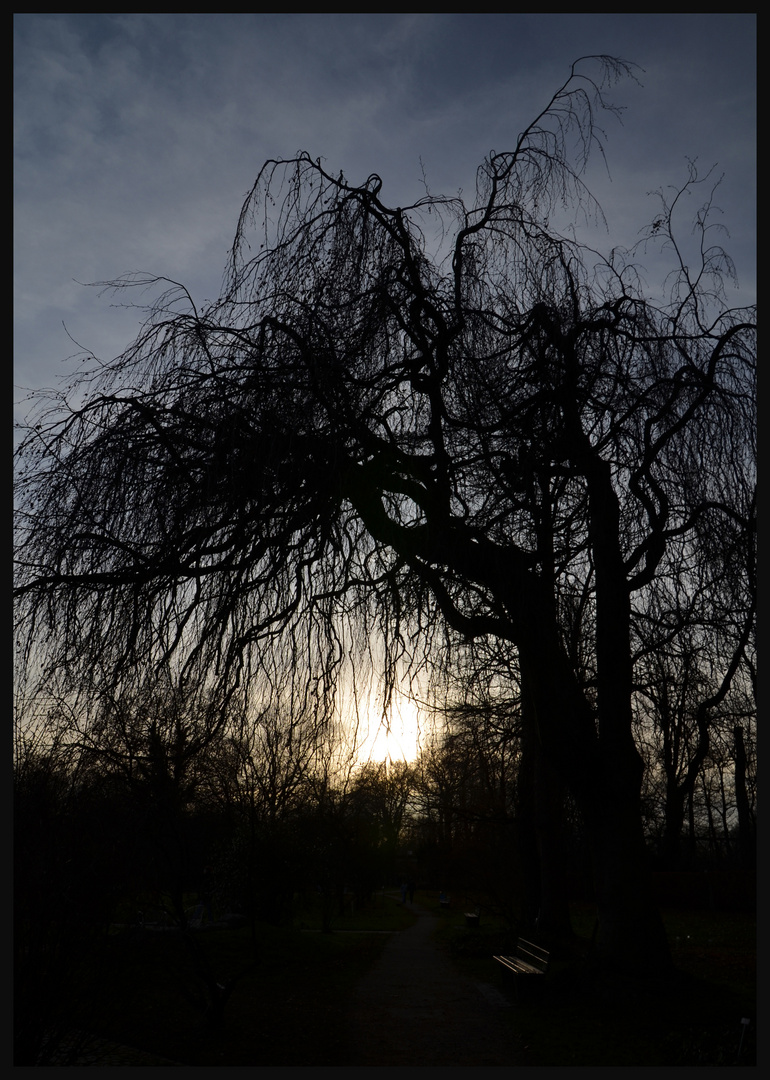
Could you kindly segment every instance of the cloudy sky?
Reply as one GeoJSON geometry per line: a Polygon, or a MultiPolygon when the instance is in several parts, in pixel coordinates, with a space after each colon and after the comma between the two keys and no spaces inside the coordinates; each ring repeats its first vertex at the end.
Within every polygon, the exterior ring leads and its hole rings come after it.
{"type": "Polygon", "coordinates": [[[584,54],[608,53],[640,64],[639,85],[626,81],[614,90],[614,102],[625,107],[623,124],[607,120],[609,181],[598,168],[593,172],[611,229],[605,244],[630,244],[656,209],[647,192],[684,181],[689,157],[725,176],[717,194],[741,286],[730,298],[738,304],[755,299],[756,15],[740,15],[238,14],[15,14],[15,396],[17,417],[25,413],[25,389],[55,384],[80,346],[105,360],[120,352],[139,329],[139,313],[112,307],[110,299],[79,283],[113,279],[128,271],[147,271],[185,282],[198,302],[216,295],[241,204],[263,161],[305,150],[351,180],[363,181],[374,170],[383,178],[382,198],[404,206],[423,196],[423,172],[433,193],[473,192],[476,167],[490,149],[505,150],[565,79],[572,61],[584,54]]]}

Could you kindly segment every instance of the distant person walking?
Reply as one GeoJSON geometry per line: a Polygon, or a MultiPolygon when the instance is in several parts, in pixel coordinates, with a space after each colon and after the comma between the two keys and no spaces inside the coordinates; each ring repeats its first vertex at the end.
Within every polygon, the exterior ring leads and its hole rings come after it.
{"type": "Polygon", "coordinates": [[[406,880],[403,880],[401,886],[401,900],[402,904],[406,903],[407,892],[408,890],[408,884],[406,880]]]}

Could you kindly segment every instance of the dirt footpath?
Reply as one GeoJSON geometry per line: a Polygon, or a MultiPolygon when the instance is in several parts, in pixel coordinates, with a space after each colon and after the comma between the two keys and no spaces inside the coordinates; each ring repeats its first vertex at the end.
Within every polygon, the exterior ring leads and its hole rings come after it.
{"type": "Polygon", "coordinates": [[[350,1036],[351,1058],[346,1064],[353,1066],[511,1066],[527,1064],[515,1036],[515,1028],[502,1022],[511,1019],[513,1005],[494,983],[494,972],[490,972],[491,983],[473,981],[458,972],[433,937],[436,915],[416,903],[410,907],[419,917],[412,928],[392,935],[375,966],[360,983],[355,994],[350,1036]]]}

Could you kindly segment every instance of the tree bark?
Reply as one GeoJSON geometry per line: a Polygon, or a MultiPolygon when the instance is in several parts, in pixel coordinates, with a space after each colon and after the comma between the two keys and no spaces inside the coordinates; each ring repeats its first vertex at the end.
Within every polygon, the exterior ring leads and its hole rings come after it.
{"type": "Polygon", "coordinates": [[[564,788],[560,774],[545,754],[537,734],[536,712],[525,676],[522,687],[522,711],[523,743],[521,820],[520,824],[529,840],[527,847],[529,874],[533,881],[524,884],[525,920],[538,928],[538,936],[551,947],[568,944],[573,937],[569,911],[569,900],[566,882],[565,853],[563,844],[564,788]]]}
{"type": "Polygon", "coordinates": [[[744,870],[752,872],[756,869],[756,852],[753,823],[751,817],[746,781],[747,759],[742,726],[737,725],[734,730],[735,778],[735,794],[738,819],[738,839],[741,864],[744,870]]]}
{"type": "Polygon", "coordinates": [[[641,760],[631,738],[601,741],[592,712],[564,656],[558,650],[534,649],[522,665],[529,668],[538,734],[546,759],[571,791],[583,819],[589,847],[599,927],[596,942],[596,958],[602,965],[644,974],[666,972],[671,968],[671,957],[661,915],[653,900],[651,875],[641,821],[640,796],[642,773],[641,760]]]}

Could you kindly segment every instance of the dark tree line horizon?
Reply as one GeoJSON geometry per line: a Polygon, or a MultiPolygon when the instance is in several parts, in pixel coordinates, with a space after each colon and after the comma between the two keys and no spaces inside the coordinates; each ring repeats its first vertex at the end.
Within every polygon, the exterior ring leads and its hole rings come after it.
{"type": "Polygon", "coordinates": [[[287,730],[322,731],[333,722],[343,682],[375,668],[385,679],[385,706],[404,670],[446,692],[488,741],[512,739],[516,814],[527,825],[526,874],[546,934],[569,936],[564,887],[564,816],[578,818],[598,917],[597,956],[608,965],[665,971],[671,958],[650,882],[650,837],[664,866],[683,865],[699,809],[713,810],[707,775],[731,789],[743,865],[751,867],[754,840],[756,539],[756,311],[728,307],[724,285],[735,272],[712,223],[717,182],[691,163],[684,183],[659,195],[654,215],[635,249],[600,254],[557,225],[567,213],[602,218],[582,178],[591,151],[605,152],[599,117],[618,113],[605,95],[635,68],[612,57],[586,57],[506,152],[490,153],[479,168],[473,200],[427,194],[410,207],[391,207],[378,174],[356,185],[305,154],[266,163],[242,207],[219,298],[201,308],[177,282],[131,275],[111,287],[156,290],[138,337],[117,359],[85,367],[72,395],[39,402],[17,451],[17,627],[20,695],[28,705],[40,691],[66,704],[48,733],[118,769],[148,763],[154,737],[167,770],[220,752],[228,718],[275,707],[287,730]],[[186,720],[161,731],[146,721],[170,685],[186,703],[186,720]],[[669,259],[664,293],[645,290],[639,266],[646,253],[669,259]],[[679,237],[693,228],[699,262],[685,261],[679,237]],[[700,199],[694,222],[682,219],[685,195],[700,199]]]}

